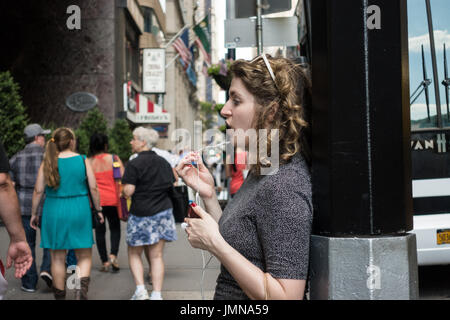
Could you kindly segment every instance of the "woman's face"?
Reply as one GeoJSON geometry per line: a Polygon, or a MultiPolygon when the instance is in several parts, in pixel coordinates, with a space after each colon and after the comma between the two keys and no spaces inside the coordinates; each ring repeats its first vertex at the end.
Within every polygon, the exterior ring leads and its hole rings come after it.
{"type": "Polygon", "coordinates": [[[245,87],[241,79],[234,77],[229,90],[229,99],[221,110],[221,114],[226,120],[228,127],[235,130],[242,129],[245,131],[253,127],[253,120],[255,113],[256,103],[255,98],[245,87]]]}
{"type": "Polygon", "coordinates": [[[132,148],[132,152],[137,153],[141,152],[141,151],[145,145],[145,142],[138,140],[136,136],[134,135],[133,134],[133,138],[130,142],[132,148]]]}

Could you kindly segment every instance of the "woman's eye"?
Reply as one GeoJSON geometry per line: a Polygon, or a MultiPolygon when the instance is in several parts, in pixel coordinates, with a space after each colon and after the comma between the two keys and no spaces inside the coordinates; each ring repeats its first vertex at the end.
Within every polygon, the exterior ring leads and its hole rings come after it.
{"type": "Polygon", "coordinates": [[[233,102],[236,106],[237,105],[241,102],[237,100],[233,100],[233,102]]]}

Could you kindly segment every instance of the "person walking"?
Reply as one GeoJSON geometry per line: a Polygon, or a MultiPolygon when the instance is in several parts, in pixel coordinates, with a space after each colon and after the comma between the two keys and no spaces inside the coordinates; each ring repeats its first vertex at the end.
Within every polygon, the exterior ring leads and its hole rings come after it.
{"type": "Polygon", "coordinates": [[[159,136],[155,130],[139,127],[133,131],[133,139],[130,143],[133,151],[137,153],[137,157],[127,163],[122,181],[124,196],[132,199],[127,228],[128,260],[137,287],[131,300],[162,300],[161,292],[164,278],[164,270],[163,251],[165,242],[177,240],[176,230],[172,204],[169,194],[175,180],[170,164],[164,159],[151,150],[157,143],[159,136]],[[143,262],[141,257],[144,250],[148,250],[150,261],[151,276],[153,287],[150,298],[145,287],[143,262]]]}
{"type": "MultiPolygon", "coordinates": [[[[10,160],[11,174],[11,178],[14,182],[21,209],[23,225],[28,243],[32,252],[33,260],[31,267],[28,271],[21,279],[22,284],[21,290],[27,292],[35,292],[38,280],[38,276],[35,259],[36,237],[36,230],[30,227],[32,200],[33,192],[38,173],[39,168],[42,162],[45,144],[45,135],[49,134],[52,130],[45,130],[38,124],[34,123],[25,127],[24,132],[26,145],[24,149],[15,154],[10,160]]],[[[51,261],[49,249],[44,249],[39,275],[49,288],[52,288],[52,278],[50,268],[51,261]]],[[[37,212],[38,216],[42,215],[42,200],[38,207],[37,212]]]]}
{"type": "Polygon", "coordinates": [[[70,128],[60,128],[55,130],[52,137],[47,143],[43,162],[39,170],[32,201],[32,214],[30,226],[36,230],[38,221],[37,214],[38,205],[44,192],[46,196],[43,208],[41,232],[41,247],[50,249],[51,255],[51,268],[53,279],[53,288],[55,299],[65,299],[66,295],[65,285],[66,271],[65,261],[67,250],[74,248],[77,260],[77,284],[75,292],[75,300],[86,300],[90,279],[90,274],[92,263],[92,247],[93,243],[92,216],[88,193],[88,185],[92,194],[93,201],[101,223],[103,223],[99,198],[95,177],[88,160],[84,157],[74,152],[76,140],[75,135],[70,128]]]}
{"type": "MultiPolygon", "coordinates": [[[[20,208],[18,198],[9,174],[10,168],[9,162],[1,140],[0,143],[0,217],[4,224],[8,233],[10,242],[7,253],[6,264],[6,268],[10,268],[14,263],[15,271],[15,277],[20,278],[24,276],[33,263],[33,258],[32,253],[27,241],[21,218],[20,208]]],[[[8,283],[5,278],[5,270],[2,262],[0,259],[0,300],[2,300],[7,290],[8,283]]]]}
{"type": "Polygon", "coordinates": [[[245,173],[247,168],[246,163],[247,159],[246,158],[246,152],[238,147],[236,149],[234,160],[231,164],[226,164],[226,177],[230,179],[230,196],[232,199],[242,185],[246,177],[245,173]]]}
{"type": "Polygon", "coordinates": [[[90,149],[91,157],[89,158],[91,166],[94,172],[100,195],[100,204],[103,210],[103,215],[108,222],[110,231],[111,250],[108,260],[105,236],[106,230],[106,223],[96,227],[95,231],[97,248],[103,265],[99,271],[108,272],[111,266],[114,273],[120,270],[117,257],[119,248],[121,233],[121,226],[117,207],[120,205],[118,195],[116,182],[113,173],[113,163],[119,163],[120,176],[123,176],[124,170],[123,164],[117,155],[113,155],[107,152],[108,148],[108,138],[105,134],[94,133],[90,139],[90,149]]]}
{"type": "Polygon", "coordinates": [[[190,153],[177,165],[177,171],[187,185],[197,190],[204,203],[205,209],[193,203],[192,208],[200,218],[186,218],[188,240],[193,247],[210,251],[221,263],[221,269],[215,290],[214,299],[282,299],[286,300],[303,299],[308,275],[309,249],[313,212],[310,170],[310,155],[309,108],[311,104],[311,86],[308,69],[285,58],[272,58],[263,54],[251,61],[237,60],[231,66],[232,80],[229,93],[230,97],[221,111],[221,115],[226,118],[226,125],[235,131],[231,138],[235,145],[240,141],[245,141],[245,147],[249,152],[250,171],[242,186],[222,212],[214,190],[214,182],[198,153],[190,153]],[[253,134],[259,144],[255,147],[246,132],[253,134]],[[269,157],[260,150],[272,150],[269,157]],[[197,168],[192,166],[192,161],[197,162],[197,168]],[[252,149],[258,151],[252,155],[252,149]],[[255,164],[250,159],[256,159],[255,164]]]}

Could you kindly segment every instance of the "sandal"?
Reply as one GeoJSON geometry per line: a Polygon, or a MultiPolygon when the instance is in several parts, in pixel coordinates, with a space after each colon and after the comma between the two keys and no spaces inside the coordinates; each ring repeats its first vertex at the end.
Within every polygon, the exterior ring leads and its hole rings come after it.
{"type": "Polygon", "coordinates": [[[120,269],[118,262],[117,257],[113,257],[115,258],[110,258],[110,262],[112,267],[112,272],[118,272],[120,269]]]}
{"type": "Polygon", "coordinates": [[[108,263],[103,264],[99,270],[101,272],[109,272],[110,263],[106,262],[108,263]]]}

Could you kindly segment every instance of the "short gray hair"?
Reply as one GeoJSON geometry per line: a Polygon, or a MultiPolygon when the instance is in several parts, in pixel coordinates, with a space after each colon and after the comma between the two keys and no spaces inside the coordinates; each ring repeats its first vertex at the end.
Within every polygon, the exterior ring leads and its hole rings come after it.
{"type": "Polygon", "coordinates": [[[153,129],[149,128],[145,128],[141,126],[134,129],[133,134],[140,141],[142,141],[146,143],[147,147],[151,149],[151,148],[155,147],[158,141],[159,137],[159,135],[157,131],[153,129]]]}

